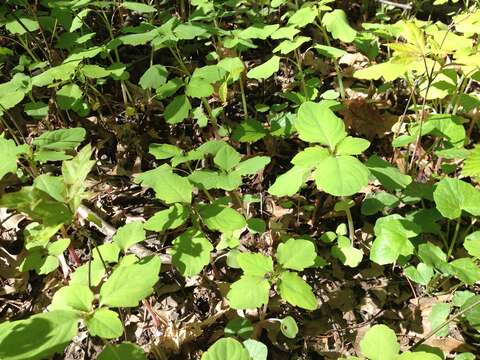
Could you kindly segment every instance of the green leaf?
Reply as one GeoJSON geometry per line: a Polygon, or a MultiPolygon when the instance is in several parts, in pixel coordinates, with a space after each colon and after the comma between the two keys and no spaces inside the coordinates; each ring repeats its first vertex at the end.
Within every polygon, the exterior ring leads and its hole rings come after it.
{"type": "Polygon", "coordinates": [[[144,229],[151,231],[162,232],[171,229],[177,228],[185,223],[188,219],[191,213],[189,208],[181,204],[175,204],[168,208],[168,209],[157,212],[144,224],[144,229]]]}
{"type": "Polygon", "coordinates": [[[26,152],[29,149],[25,146],[17,146],[13,140],[8,140],[1,136],[0,137],[0,152],[1,156],[0,169],[0,180],[8,173],[15,173],[17,170],[17,156],[26,152]]]}
{"type": "Polygon", "coordinates": [[[353,246],[349,239],[342,235],[338,237],[338,243],[333,247],[331,251],[333,256],[341,261],[343,265],[345,265],[353,268],[358,266],[361,262],[363,258],[363,251],[354,247],[353,246]]]}
{"type": "Polygon", "coordinates": [[[181,149],[176,146],[169,144],[150,144],[149,149],[149,153],[151,154],[158,160],[168,159],[177,156],[181,156],[183,152],[182,151],[181,149]]]}
{"type": "Polygon", "coordinates": [[[416,268],[413,266],[408,266],[404,271],[405,275],[411,280],[419,284],[426,286],[429,284],[434,275],[434,271],[432,267],[423,263],[419,263],[416,268]]]}
{"type": "Polygon", "coordinates": [[[231,284],[227,297],[231,308],[236,309],[253,309],[258,308],[268,303],[270,286],[269,282],[262,276],[243,275],[239,280],[231,284]]]}
{"type": "Polygon", "coordinates": [[[175,35],[180,39],[183,40],[192,40],[203,35],[207,33],[206,29],[200,26],[192,24],[184,23],[186,24],[179,24],[174,30],[175,35]]]}
{"type": "Polygon", "coordinates": [[[463,245],[466,250],[467,250],[468,254],[472,256],[480,259],[480,231],[474,231],[476,232],[472,233],[465,237],[464,243],[463,245]]]}
{"type": "Polygon", "coordinates": [[[296,322],[294,318],[290,316],[286,316],[285,318],[281,319],[280,325],[280,329],[284,336],[288,338],[293,339],[297,336],[299,330],[296,322]]]}
{"type": "Polygon", "coordinates": [[[322,23],[331,34],[334,39],[338,39],[346,43],[353,42],[357,34],[355,30],[349,25],[346,13],[340,9],[336,9],[331,12],[325,13],[322,19],[322,23]]]}
{"type": "Polygon", "coordinates": [[[140,13],[152,13],[157,11],[157,9],[153,6],[137,2],[129,1],[123,1],[120,5],[126,8],[126,9],[140,13]]]}
{"type": "Polygon", "coordinates": [[[345,52],[347,51],[330,46],[317,44],[312,47],[317,50],[318,53],[322,55],[333,59],[337,59],[349,53],[345,52]]]}
{"type": "Polygon", "coordinates": [[[143,259],[134,264],[122,265],[116,268],[100,289],[100,306],[105,305],[112,307],[136,307],[140,301],[144,299],[153,292],[153,287],[157,282],[159,278],[160,264],[160,258],[156,256],[153,256],[143,259]]]}
{"type": "Polygon", "coordinates": [[[168,124],[176,124],[181,122],[188,118],[191,109],[191,105],[186,95],[180,95],[175,97],[173,101],[169,103],[165,109],[164,116],[165,119],[168,124]]]}
{"type": "Polygon", "coordinates": [[[92,304],[94,299],[94,295],[88,286],[71,284],[72,285],[65,286],[59,289],[53,296],[51,306],[50,304],[50,309],[55,310],[67,310],[83,312],[88,313],[93,309],[92,304]]]}
{"type": "Polygon", "coordinates": [[[462,211],[463,210],[475,216],[480,215],[480,192],[470,184],[458,179],[446,178],[438,182],[433,194],[434,200],[438,211],[445,217],[452,220],[460,218],[462,211]]]}
{"type": "Polygon", "coordinates": [[[393,166],[389,163],[376,155],[372,155],[365,164],[368,168],[373,176],[375,176],[386,189],[391,191],[400,190],[405,188],[412,182],[412,178],[408,175],[402,174],[398,168],[393,166]]]}
{"type": "MultiPolygon", "coordinates": [[[[446,303],[437,303],[432,306],[431,312],[428,317],[428,319],[431,325],[431,330],[435,329],[443,323],[448,317],[450,313],[450,305],[446,303]]],[[[437,331],[435,335],[441,337],[448,335],[449,328],[448,324],[443,327],[437,331]]]]}
{"type": "Polygon", "coordinates": [[[49,243],[47,246],[48,253],[49,255],[58,256],[64,252],[68,247],[70,244],[70,239],[66,238],[68,239],[62,239],[49,243]]]}
{"type": "Polygon", "coordinates": [[[54,199],[60,202],[64,202],[65,200],[64,196],[66,191],[64,183],[62,177],[48,175],[46,174],[41,174],[35,178],[33,183],[33,187],[44,192],[51,196],[54,199]]]}
{"type": "Polygon", "coordinates": [[[85,128],[71,128],[67,129],[61,129],[52,131],[48,131],[44,133],[38,137],[34,139],[33,144],[34,145],[42,149],[53,150],[67,150],[74,149],[85,139],[86,133],[85,128]]]}
{"type": "Polygon", "coordinates": [[[337,144],[335,151],[336,155],[357,155],[362,154],[370,145],[370,141],[360,138],[353,137],[347,136],[337,144]]]}
{"type": "Polygon", "coordinates": [[[271,159],[267,156],[255,156],[255,157],[245,160],[239,163],[235,168],[235,172],[243,176],[249,175],[253,175],[264,169],[264,167],[270,163],[271,159]]]}
{"type": "Polygon", "coordinates": [[[184,276],[193,276],[199,274],[210,261],[210,254],[213,249],[212,245],[202,232],[194,228],[190,228],[175,239],[172,243],[172,247],[170,252],[172,256],[172,263],[179,271],[184,276]]]}
{"type": "Polygon", "coordinates": [[[385,81],[389,82],[403,76],[409,69],[408,64],[397,63],[392,61],[382,63],[373,65],[369,67],[355,71],[353,75],[354,77],[359,79],[376,80],[381,79],[379,78],[384,77],[385,81]]]}
{"type": "Polygon", "coordinates": [[[237,255],[236,259],[239,267],[243,270],[244,274],[250,276],[256,276],[263,277],[265,274],[273,272],[273,262],[271,258],[262,254],[258,253],[249,253],[245,252],[237,255]]]}
{"type": "Polygon", "coordinates": [[[478,331],[480,331],[480,295],[475,295],[466,300],[464,304],[463,304],[459,310],[464,311],[464,316],[470,325],[478,331]]]}
{"type": "Polygon", "coordinates": [[[368,184],[368,180],[369,172],[366,166],[357,159],[351,156],[343,155],[341,156],[329,156],[322,160],[317,166],[314,176],[317,186],[317,187],[330,194],[336,196],[349,196],[355,194],[368,184]]]}
{"type": "Polygon", "coordinates": [[[244,217],[239,213],[235,210],[229,207],[216,204],[209,205],[205,205],[200,207],[199,212],[205,224],[210,230],[217,231],[224,233],[242,229],[246,226],[246,221],[244,217]]]}
{"type": "Polygon", "coordinates": [[[275,48],[273,50],[274,53],[279,52],[283,55],[286,55],[298,48],[303,44],[309,41],[312,41],[310,37],[301,36],[297,36],[294,40],[285,40],[283,41],[275,48]]]}
{"type": "Polygon", "coordinates": [[[279,197],[284,196],[291,196],[295,194],[300,188],[304,183],[311,170],[309,167],[295,166],[285,173],[277,177],[274,183],[269,187],[268,192],[272,195],[279,197]]]}
{"type": "Polygon", "coordinates": [[[74,84],[67,84],[57,91],[56,95],[58,107],[62,110],[68,110],[72,109],[76,111],[82,103],[83,99],[83,92],[78,85],[74,84]]]}
{"type": "Polygon", "coordinates": [[[317,15],[317,10],[309,6],[306,6],[298,10],[290,17],[288,21],[288,25],[297,26],[295,27],[301,28],[313,22],[314,22],[315,19],[317,15]]]}
{"type": "Polygon", "coordinates": [[[112,339],[120,337],[123,333],[124,329],[122,323],[119,318],[117,313],[106,308],[99,308],[90,316],[85,320],[86,325],[89,332],[91,336],[98,336],[105,339],[112,339]]]}
{"type": "Polygon", "coordinates": [[[480,281],[480,269],[479,267],[472,258],[460,258],[453,261],[449,264],[451,266],[452,270],[454,276],[463,282],[468,285],[472,285],[479,281],[480,281]]]}
{"type": "Polygon", "coordinates": [[[306,268],[314,265],[317,254],[313,242],[306,240],[289,238],[286,242],[281,243],[277,248],[276,258],[280,265],[285,269],[290,269],[300,271],[302,271],[306,268]]]}
{"type": "Polygon", "coordinates": [[[316,166],[324,159],[330,154],[327,149],[319,146],[315,146],[306,148],[295,155],[291,162],[292,164],[303,167],[307,168],[311,168],[316,166]]]}
{"type": "Polygon", "coordinates": [[[103,264],[100,259],[91,261],[90,265],[87,263],[82,265],[77,268],[71,276],[70,284],[89,286],[91,282],[91,286],[98,286],[102,279],[105,274],[105,269],[103,264]]]}
{"type": "Polygon", "coordinates": [[[462,170],[462,176],[469,176],[477,179],[477,181],[480,177],[480,146],[477,145],[469,154],[466,159],[462,170]]]}
{"type": "Polygon", "coordinates": [[[254,329],[251,322],[247,319],[242,317],[236,317],[228,322],[224,330],[225,336],[230,337],[239,336],[247,340],[252,334],[254,329]]]}
{"type": "Polygon", "coordinates": [[[213,94],[214,90],[213,86],[201,78],[192,78],[189,82],[186,87],[186,92],[185,92],[187,96],[195,98],[203,98],[208,97],[213,94]]]}
{"type": "Polygon", "coordinates": [[[383,265],[395,262],[400,255],[407,256],[413,253],[414,247],[408,238],[415,237],[420,232],[420,228],[413,223],[405,219],[398,215],[390,215],[377,220],[374,230],[376,237],[370,250],[370,259],[378,264],[383,265]]]}
{"type": "Polygon", "coordinates": [[[77,334],[79,317],[78,313],[72,311],[58,310],[34,315],[25,320],[11,321],[6,321],[0,324],[0,358],[3,360],[41,360],[49,357],[55,353],[61,353],[65,348],[77,334]]]}
{"type": "Polygon", "coordinates": [[[115,234],[112,239],[115,244],[124,252],[125,252],[133,245],[140,242],[145,241],[146,235],[142,222],[138,221],[133,221],[119,228],[115,234]]]}
{"type": "Polygon", "coordinates": [[[326,102],[319,103],[305,102],[299,108],[295,125],[301,139],[308,142],[317,143],[327,146],[333,151],[338,143],[346,137],[345,126],[342,120],[337,117],[330,109],[326,102]]]}
{"type": "Polygon", "coordinates": [[[264,220],[259,218],[251,218],[247,220],[247,226],[249,231],[254,234],[261,234],[265,232],[266,230],[266,224],[264,220]]]}
{"type": "Polygon", "coordinates": [[[98,356],[97,360],[120,360],[124,359],[133,360],[148,360],[143,350],[138,346],[134,344],[126,342],[122,342],[124,343],[114,345],[110,344],[106,346],[104,350],[98,356]]]}
{"type": "Polygon", "coordinates": [[[280,57],[275,55],[264,63],[248,71],[247,76],[248,78],[253,79],[261,80],[266,79],[273,75],[274,73],[278,72],[280,64],[280,57]]]}
{"type": "Polygon", "coordinates": [[[236,126],[232,134],[232,139],[233,139],[239,142],[243,142],[252,143],[257,141],[263,138],[267,135],[267,131],[259,121],[252,119],[247,119],[236,126]]]}
{"type": "Polygon", "coordinates": [[[41,119],[45,118],[48,114],[49,111],[48,104],[45,103],[41,101],[36,101],[38,102],[30,102],[26,104],[25,105],[24,110],[27,115],[35,119],[41,119]]]}
{"type": "Polygon", "coordinates": [[[99,246],[95,246],[95,247],[92,251],[93,256],[93,260],[99,261],[103,263],[117,263],[120,251],[119,246],[115,243],[104,243],[99,246]]]}
{"type": "Polygon", "coordinates": [[[228,171],[238,165],[241,159],[241,155],[232,147],[230,145],[226,145],[221,148],[216,154],[214,158],[214,163],[222,169],[228,171]]]}
{"type": "Polygon", "coordinates": [[[81,69],[82,72],[86,77],[94,79],[104,78],[110,76],[111,72],[102,67],[98,65],[83,65],[81,69]]]}
{"type": "Polygon", "coordinates": [[[417,352],[414,352],[406,351],[394,359],[399,360],[443,360],[443,358],[436,354],[428,352],[421,351],[417,352]]]}
{"type": "Polygon", "coordinates": [[[362,354],[366,357],[372,360],[396,360],[400,349],[395,332],[384,324],[372,326],[366,333],[360,342],[360,349],[362,354]]]}
{"type": "Polygon", "coordinates": [[[174,173],[169,165],[165,164],[155,169],[139,174],[135,178],[135,182],[140,183],[144,186],[154,188],[157,198],[164,201],[165,203],[170,204],[177,202],[190,203],[192,199],[193,185],[191,185],[187,178],[178,175],[174,173]]]}
{"type": "Polygon", "coordinates": [[[164,65],[155,64],[150,66],[145,72],[142,76],[139,81],[139,85],[140,85],[142,89],[146,90],[147,89],[156,89],[167,82],[168,72],[164,65]]]}
{"type": "Polygon", "coordinates": [[[383,191],[379,191],[381,192],[372,193],[368,195],[364,200],[362,204],[361,211],[362,214],[367,216],[372,215],[384,210],[386,208],[394,208],[399,205],[400,201],[396,196],[383,191]]]}
{"type": "Polygon", "coordinates": [[[278,286],[279,293],[282,299],[286,301],[292,305],[308,310],[315,310],[317,307],[317,301],[312,291],[312,288],[295,272],[286,271],[281,274],[279,278],[280,282],[278,286]]]}
{"type": "Polygon", "coordinates": [[[268,353],[268,349],[266,345],[256,340],[250,339],[243,341],[244,348],[245,347],[246,348],[252,360],[267,360],[268,353]]]}
{"type": "Polygon", "coordinates": [[[243,347],[241,343],[236,340],[232,338],[222,338],[214,343],[202,356],[200,360],[251,360],[248,351],[243,347]]]}

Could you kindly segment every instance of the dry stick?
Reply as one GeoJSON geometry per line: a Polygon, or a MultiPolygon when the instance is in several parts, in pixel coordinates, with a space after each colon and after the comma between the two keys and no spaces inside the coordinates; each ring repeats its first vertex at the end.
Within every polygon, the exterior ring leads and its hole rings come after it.
{"type": "Polygon", "coordinates": [[[387,5],[397,7],[406,10],[411,10],[412,8],[413,7],[409,4],[396,3],[396,2],[385,0],[377,0],[377,2],[387,5]]]}
{"type": "Polygon", "coordinates": [[[412,350],[416,348],[422,344],[437,333],[440,330],[445,326],[468,311],[479,305],[480,305],[480,300],[477,300],[466,308],[459,311],[448,319],[443,322],[438,326],[431,331],[424,337],[411,346],[409,350],[412,350]]]}

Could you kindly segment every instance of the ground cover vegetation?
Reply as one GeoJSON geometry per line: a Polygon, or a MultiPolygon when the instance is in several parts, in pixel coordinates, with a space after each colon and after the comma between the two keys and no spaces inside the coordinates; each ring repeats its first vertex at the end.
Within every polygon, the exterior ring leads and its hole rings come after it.
{"type": "Polygon", "coordinates": [[[480,150],[479,141],[480,71],[480,6],[469,0],[394,1],[182,0],[178,1],[4,0],[0,8],[0,359],[131,359],[265,360],[270,359],[473,360],[480,354],[480,226],[480,150]]]}

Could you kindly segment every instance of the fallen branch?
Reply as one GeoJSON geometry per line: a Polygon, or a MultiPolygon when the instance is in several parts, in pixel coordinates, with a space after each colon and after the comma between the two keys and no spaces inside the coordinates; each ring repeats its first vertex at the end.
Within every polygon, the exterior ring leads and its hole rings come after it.
{"type": "Polygon", "coordinates": [[[391,1],[385,0],[377,0],[378,2],[383,4],[400,8],[406,10],[411,10],[412,8],[413,7],[409,4],[404,4],[391,1]]]}

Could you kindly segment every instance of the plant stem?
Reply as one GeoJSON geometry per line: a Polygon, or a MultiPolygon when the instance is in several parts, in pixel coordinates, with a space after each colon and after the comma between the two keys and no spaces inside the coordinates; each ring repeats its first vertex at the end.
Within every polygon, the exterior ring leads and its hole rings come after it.
{"type": "Polygon", "coordinates": [[[240,81],[240,87],[242,103],[244,115],[244,119],[247,120],[248,118],[248,111],[246,98],[244,88],[243,80],[243,76],[240,76],[239,83],[240,81]]]}
{"type": "Polygon", "coordinates": [[[449,259],[454,249],[456,241],[458,236],[461,220],[462,219],[458,218],[456,224],[453,237],[447,254],[447,260],[449,259]]]}
{"type": "Polygon", "coordinates": [[[354,239],[355,241],[354,225],[352,216],[351,212],[349,208],[348,207],[345,211],[347,218],[349,233],[349,237],[353,246],[354,239]]]}

